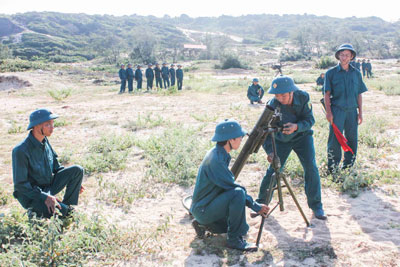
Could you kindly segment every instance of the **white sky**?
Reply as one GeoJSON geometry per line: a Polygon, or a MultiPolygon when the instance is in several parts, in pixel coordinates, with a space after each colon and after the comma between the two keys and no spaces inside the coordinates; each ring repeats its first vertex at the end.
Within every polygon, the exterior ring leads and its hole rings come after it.
{"type": "Polygon", "coordinates": [[[230,15],[237,16],[251,14],[302,14],[306,13],[320,16],[324,15],[341,18],[354,16],[359,17],[363,17],[376,16],[388,21],[394,22],[400,20],[400,14],[396,0],[381,0],[375,1],[361,0],[333,0],[329,1],[313,0],[204,0],[115,0],[112,1],[102,0],[91,1],[85,0],[0,0],[0,14],[12,14],[33,11],[53,11],[67,13],[108,14],[117,16],[134,14],[143,15],[153,15],[159,17],[167,14],[173,17],[186,14],[192,17],[230,15]]]}

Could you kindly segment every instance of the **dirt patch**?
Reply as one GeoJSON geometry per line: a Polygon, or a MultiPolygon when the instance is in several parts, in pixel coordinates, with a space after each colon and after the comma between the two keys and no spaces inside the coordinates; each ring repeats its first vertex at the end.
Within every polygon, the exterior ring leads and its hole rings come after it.
{"type": "Polygon", "coordinates": [[[2,91],[14,89],[19,89],[32,86],[32,85],[29,81],[25,81],[21,79],[16,76],[0,76],[0,91],[2,91]]]}

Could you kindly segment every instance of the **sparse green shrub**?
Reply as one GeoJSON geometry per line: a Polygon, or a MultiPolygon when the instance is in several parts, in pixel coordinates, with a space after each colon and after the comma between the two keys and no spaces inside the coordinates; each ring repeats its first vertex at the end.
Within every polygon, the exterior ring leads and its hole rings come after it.
{"type": "Polygon", "coordinates": [[[70,96],[72,92],[72,89],[70,88],[62,88],[64,89],[59,89],[49,90],[48,92],[51,97],[55,100],[58,101],[62,101],[70,96]]]}
{"type": "Polygon", "coordinates": [[[5,60],[0,60],[0,72],[18,72],[30,70],[34,70],[38,69],[45,70],[51,67],[49,64],[46,64],[42,62],[36,61],[32,61],[17,59],[7,59],[5,60]]]}
{"type": "Polygon", "coordinates": [[[334,66],[338,64],[337,60],[331,57],[327,56],[323,56],[316,62],[315,67],[319,69],[327,69],[334,66]]]}
{"type": "Polygon", "coordinates": [[[146,140],[135,140],[135,144],[146,152],[143,153],[149,162],[149,168],[146,174],[159,182],[175,183],[186,186],[194,183],[200,163],[206,152],[210,147],[210,142],[203,139],[198,135],[196,130],[185,128],[181,126],[165,130],[163,134],[159,136],[154,136],[146,140]]]}
{"type": "Polygon", "coordinates": [[[359,142],[366,145],[370,148],[381,148],[389,144],[389,139],[384,134],[386,127],[387,123],[386,118],[373,116],[368,118],[364,118],[364,121],[359,130],[359,142]]]}
{"type": "Polygon", "coordinates": [[[89,145],[88,152],[84,158],[80,160],[80,164],[84,167],[86,173],[90,175],[95,172],[104,172],[120,170],[125,168],[125,164],[129,153],[129,148],[133,146],[133,139],[131,135],[106,135],[108,136],[103,136],[99,139],[92,142],[89,145]]]}
{"type": "Polygon", "coordinates": [[[8,130],[8,134],[14,134],[21,133],[25,131],[25,127],[21,126],[23,125],[19,125],[15,122],[17,121],[12,120],[11,123],[11,124],[8,130]]]}
{"type": "Polygon", "coordinates": [[[11,197],[11,193],[6,191],[2,186],[0,183],[0,206],[6,205],[9,201],[11,197]]]}
{"type": "Polygon", "coordinates": [[[62,220],[57,217],[49,219],[39,219],[34,217],[29,220],[23,211],[12,210],[11,214],[0,217],[0,266],[80,266],[94,259],[98,262],[109,263],[122,258],[128,260],[141,253],[151,253],[160,249],[156,244],[159,236],[168,230],[169,217],[155,228],[143,230],[132,227],[116,227],[97,214],[87,215],[75,213],[70,221],[62,220]]]}
{"type": "Polygon", "coordinates": [[[64,118],[59,118],[55,120],[54,123],[54,127],[61,127],[66,126],[70,124],[70,122],[69,122],[64,118]]]}
{"type": "Polygon", "coordinates": [[[139,113],[136,120],[132,121],[128,120],[127,124],[123,125],[122,127],[127,129],[131,131],[137,131],[143,129],[148,129],[156,127],[162,125],[164,122],[164,120],[160,115],[152,116],[154,114],[151,112],[147,112],[144,116],[139,113]]]}
{"type": "Polygon", "coordinates": [[[300,60],[305,59],[305,56],[299,52],[294,50],[287,49],[287,50],[281,52],[279,56],[279,60],[280,62],[291,61],[296,61],[300,60]]]}

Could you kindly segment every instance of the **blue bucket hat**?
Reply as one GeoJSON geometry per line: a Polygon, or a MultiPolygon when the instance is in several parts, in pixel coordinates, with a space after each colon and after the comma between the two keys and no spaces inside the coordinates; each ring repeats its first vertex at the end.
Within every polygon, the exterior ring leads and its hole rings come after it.
{"type": "Polygon", "coordinates": [[[259,82],[259,79],[257,78],[253,78],[253,82],[259,82]]]}
{"type": "Polygon", "coordinates": [[[27,130],[29,130],[33,128],[35,126],[44,122],[55,119],[59,117],[58,115],[54,114],[47,109],[38,109],[31,113],[29,118],[30,122],[28,128],[27,126],[27,130]]]}
{"type": "Polygon", "coordinates": [[[295,85],[293,78],[283,75],[281,75],[273,80],[271,84],[271,86],[268,91],[269,94],[282,94],[295,91],[300,89],[295,85]]]}
{"type": "Polygon", "coordinates": [[[335,54],[335,58],[339,60],[339,55],[340,51],[347,50],[351,51],[352,55],[353,55],[352,59],[354,59],[356,56],[356,52],[351,44],[342,44],[342,46],[341,44],[337,50],[336,50],[335,54]]]}
{"type": "Polygon", "coordinates": [[[212,141],[218,142],[225,141],[243,136],[247,134],[247,131],[244,130],[236,120],[230,119],[225,119],[225,120],[217,124],[213,138],[212,136],[212,141]]]}

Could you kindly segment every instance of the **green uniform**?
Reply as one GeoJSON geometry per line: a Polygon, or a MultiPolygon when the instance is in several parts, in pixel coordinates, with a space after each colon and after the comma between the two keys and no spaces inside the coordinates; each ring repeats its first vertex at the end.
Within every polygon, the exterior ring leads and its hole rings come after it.
{"type": "Polygon", "coordinates": [[[178,90],[181,90],[182,88],[183,83],[183,79],[184,73],[183,75],[183,70],[178,68],[176,71],[176,75],[177,81],[178,90]]]}
{"type": "Polygon", "coordinates": [[[372,77],[372,66],[370,62],[367,62],[366,64],[366,68],[367,78],[372,77]]]}
{"type": "MultiPolygon", "coordinates": [[[[296,123],[298,127],[297,131],[289,135],[278,132],[276,135],[276,149],[281,162],[281,170],[283,170],[286,161],[292,150],[296,153],[302,165],[304,172],[304,183],[308,206],[314,211],[322,208],[320,178],[315,158],[315,151],[311,127],[315,124],[310,98],[307,92],[300,90],[293,91],[293,101],[292,105],[283,105],[275,98],[269,101],[269,105],[275,108],[280,107],[282,115],[282,120],[281,125],[288,123],[296,123]]],[[[260,187],[259,196],[259,201],[266,201],[267,191],[271,182],[271,178],[274,172],[271,164],[264,177],[260,187]]],[[[270,136],[268,136],[263,146],[267,154],[271,154],[273,150],[270,136]]]]}
{"type": "Polygon", "coordinates": [[[233,175],[229,168],[231,157],[223,147],[218,144],[207,153],[199,169],[195,187],[190,211],[198,222],[209,227],[214,233],[228,233],[228,240],[237,238],[246,234],[249,228],[246,222],[245,205],[257,212],[261,210],[261,206],[250,197],[246,192],[245,188],[236,183],[233,175]]]}
{"type": "Polygon", "coordinates": [[[128,67],[126,71],[127,75],[128,87],[128,91],[131,92],[133,91],[133,81],[135,77],[134,73],[132,68],[128,67]]]}
{"type": "Polygon", "coordinates": [[[152,68],[150,67],[149,66],[146,70],[145,74],[147,81],[147,90],[151,89],[153,88],[154,72],[152,68]]]}
{"type": "Polygon", "coordinates": [[[142,89],[142,75],[143,77],[141,69],[137,68],[139,69],[136,69],[135,74],[135,78],[137,82],[137,89],[142,89]]]}
{"type": "Polygon", "coordinates": [[[362,62],[362,65],[361,63],[363,77],[365,77],[366,71],[366,65],[367,63],[366,62],[362,62]]]}
{"type": "Polygon", "coordinates": [[[125,92],[127,76],[127,74],[126,70],[121,68],[119,71],[119,76],[121,81],[120,92],[121,93],[125,92]]]}
{"type": "Polygon", "coordinates": [[[169,71],[171,82],[171,86],[174,86],[175,84],[175,82],[176,72],[174,68],[170,68],[169,71]]]}
{"type": "Polygon", "coordinates": [[[60,165],[57,159],[57,155],[46,138],[40,143],[30,132],[27,138],[13,149],[12,154],[13,179],[14,185],[14,195],[25,209],[31,209],[39,216],[50,217],[47,207],[44,203],[49,194],[54,196],[66,187],[64,198],[61,204],[61,212],[65,215],[68,210],[68,205],[77,205],[83,176],[83,168],[77,165],[66,168],[60,165]]]}
{"type": "Polygon", "coordinates": [[[158,87],[163,88],[162,83],[161,74],[161,70],[159,66],[156,66],[154,69],[155,76],[156,82],[156,87],[158,87]]]}
{"type": "Polygon", "coordinates": [[[259,84],[255,85],[253,84],[248,87],[247,95],[248,99],[252,102],[257,102],[261,101],[262,98],[264,94],[264,89],[259,84]]]}
{"type": "MultiPolygon", "coordinates": [[[[326,92],[330,91],[331,101],[331,108],[333,116],[333,122],[344,135],[348,141],[348,144],[354,153],[354,155],[350,152],[345,152],[344,157],[343,167],[348,167],[352,166],[356,158],[358,138],[358,95],[368,91],[361,77],[361,73],[351,66],[350,65],[348,71],[345,71],[339,63],[338,65],[328,70],[325,76],[324,91],[326,92]]],[[[330,131],[328,141],[328,168],[331,171],[339,165],[342,156],[341,147],[334,134],[332,126],[330,126],[330,131]]]]}
{"type": "Polygon", "coordinates": [[[169,73],[169,68],[167,66],[163,66],[161,69],[161,72],[164,85],[164,88],[168,88],[170,86],[169,73]]]}

